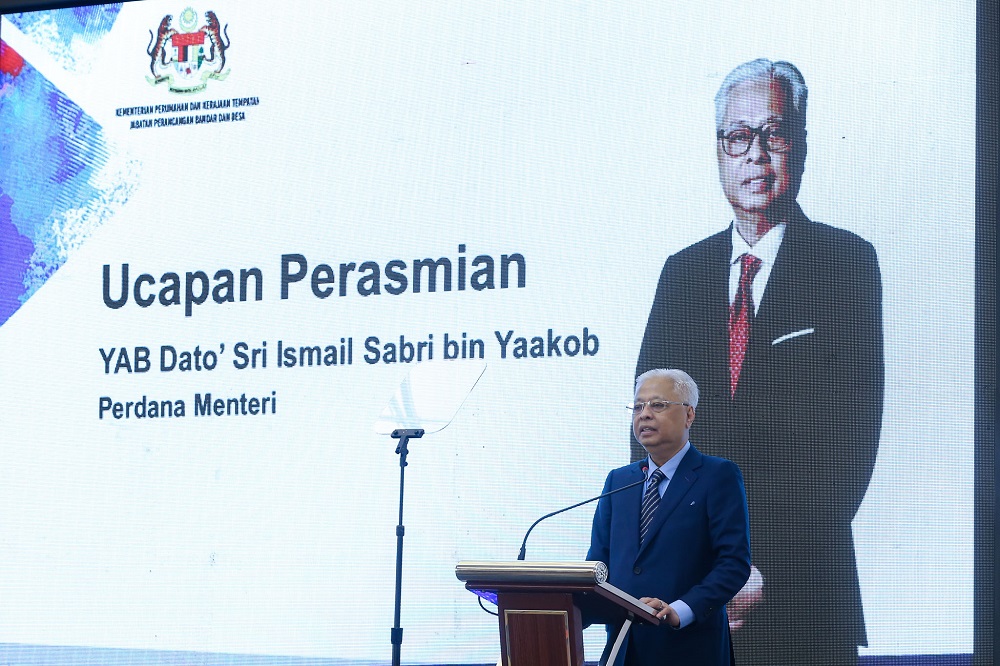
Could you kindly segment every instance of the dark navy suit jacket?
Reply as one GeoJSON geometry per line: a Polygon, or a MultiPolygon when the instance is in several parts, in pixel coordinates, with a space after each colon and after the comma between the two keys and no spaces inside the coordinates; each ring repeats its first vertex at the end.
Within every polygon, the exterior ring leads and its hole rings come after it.
{"type": "MultiPolygon", "coordinates": [[[[603,498],[596,509],[588,560],[604,561],[609,567],[609,583],[636,597],[651,596],[670,602],[682,599],[695,613],[695,622],[682,629],[634,624],[629,635],[634,665],[711,666],[730,664],[729,630],[725,604],[742,588],[750,572],[750,552],[747,504],[740,468],[728,460],[704,455],[692,446],[682,459],[655,514],[645,544],[639,545],[639,517],[643,485],[603,498]]],[[[643,479],[642,461],[612,471],[607,477],[604,493],[643,479]]],[[[625,649],[616,664],[624,664],[625,649]]]]}

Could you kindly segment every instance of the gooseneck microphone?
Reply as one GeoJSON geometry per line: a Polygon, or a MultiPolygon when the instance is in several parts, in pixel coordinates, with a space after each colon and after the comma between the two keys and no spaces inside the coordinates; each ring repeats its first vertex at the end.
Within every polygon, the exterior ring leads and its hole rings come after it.
{"type": "Polygon", "coordinates": [[[648,465],[643,465],[641,469],[643,473],[643,479],[610,491],[547,514],[536,520],[528,529],[524,537],[517,560],[522,562],[525,558],[526,552],[526,543],[529,535],[536,525],[546,519],[564,512],[603,498],[625,490],[629,489],[646,482],[646,474],[648,470],[648,465]]]}

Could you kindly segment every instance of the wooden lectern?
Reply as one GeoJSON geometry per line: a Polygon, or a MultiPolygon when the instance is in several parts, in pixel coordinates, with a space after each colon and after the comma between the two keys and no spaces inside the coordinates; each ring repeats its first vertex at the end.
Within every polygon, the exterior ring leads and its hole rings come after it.
{"type": "Polygon", "coordinates": [[[593,623],[622,624],[617,640],[609,644],[600,663],[609,663],[617,653],[632,622],[641,621],[656,625],[660,623],[653,610],[635,598],[606,582],[608,568],[601,562],[482,562],[464,561],[456,566],[456,576],[473,592],[494,601],[498,607],[502,666],[584,666],[582,629],[584,618],[593,623]]]}

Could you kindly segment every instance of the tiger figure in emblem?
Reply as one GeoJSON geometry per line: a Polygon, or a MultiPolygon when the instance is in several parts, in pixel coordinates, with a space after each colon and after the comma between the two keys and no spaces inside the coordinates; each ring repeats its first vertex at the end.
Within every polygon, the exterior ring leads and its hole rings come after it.
{"type": "Polygon", "coordinates": [[[153,78],[150,82],[155,84],[165,80],[169,77],[157,73],[156,68],[158,59],[164,68],[168,63],[168,59],[167,41],[177,32],[171,26],[173,16],[168,14],[164,16],[159,25],[156,35],[150,30],[150,40],[146,51],[150,58],[150,68],[153,78]]]}
{"type": "Polygon", "coordinates": [[[216,58],[216,53],[220,57],[220,65],[214,70],[213,74],[217,76],[222,74],[226,62],[225,53],[230,44],[227,30],[229,25],[222,26],[214,11],[209,10],[205,12],[206,24],[199,29],[205,33],[208,38],[210,51],[206,62],[214,63],[216,58]]]}

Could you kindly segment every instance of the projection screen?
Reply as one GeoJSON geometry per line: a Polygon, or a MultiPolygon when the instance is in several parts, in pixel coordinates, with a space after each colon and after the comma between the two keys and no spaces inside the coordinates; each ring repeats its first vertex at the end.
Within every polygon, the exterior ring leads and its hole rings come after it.
{"type": "MultiPolygon", "coordinates": [[[[487,368],[448,427],[411,443],[406,477],[402,652],[405,664],[494,664],[500,656],[497,623],[453,575],[458,560],[514,559],[525,530],[538,516],[600,493],[607,471],[630,461],[628,411],[636,362],[664,260],[730,225],[733,215],[718,182],[713,96],[731,68],[758,57],[794,62],[808,83],[808,153],[798,201],[808,218],[854,233],[873,245],[881,271],[885,402],[872,478],[852,525],[868,643],[858,650],[864,664],[923,654],[933,663],[972,663],[974,615],[976,132],[976,5],[971,2],[725,2],[313,2],[147,1],[3,14],[0,35],[0,430],[0,645],[4,663],[302,663],[388,663],[393,606],[399,466],[394,440],[373,430],[380,413],[411,368],[485,362],[487,368]]],[[[541,523],[527,544],[529,560],[580,560],[587,553],[594,504],[541,523]]],[[[585,630],[588,659],[596,661],[606,637],[602,627],[585,630]]]]}

